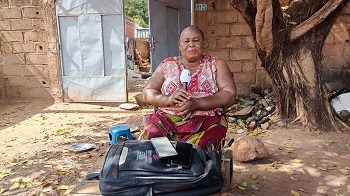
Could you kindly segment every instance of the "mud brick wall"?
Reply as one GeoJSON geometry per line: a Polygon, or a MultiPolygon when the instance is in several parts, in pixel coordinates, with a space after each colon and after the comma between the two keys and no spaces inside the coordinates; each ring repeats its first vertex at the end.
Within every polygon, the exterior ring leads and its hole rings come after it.
{"type": "Polygon", "coordinates": [[[45,1],[45,4],[38,0],[0,0],[0,31],[1,29],[0,39],[0,99],[30,99],[53,100],[59,100],[62,95],[60,81],[61,81],[58,60],[57,33],[55,14],[55,5],[53,0],[45,1]]]}
{"type": "MultiPolygon", "coordinates": [[[[249,28],[241,16],[229,3],[229,1],[217,0],[197,0],[196,4],[207,4],[207,11],[202,11],[196,10],[195,15],[195,24],[204,31],[206,41],[208,42],[205,52],[223,58],[228,64],[235,77],[239,94],[251,94],[250,88],[258,86],[264,88],[269,86],[269,78],[263,68],[255,51],[254,41],[249,28]]],[[[324,66],[322,79],[327,85],[328,89],[333,90],[345,87],[349,87],[350,83],[350,45],[349,41],[350,21],[350,6],[348,3],[347,7],[334,25],[325,43],[323,50],[323,62],[324,66]]]]}

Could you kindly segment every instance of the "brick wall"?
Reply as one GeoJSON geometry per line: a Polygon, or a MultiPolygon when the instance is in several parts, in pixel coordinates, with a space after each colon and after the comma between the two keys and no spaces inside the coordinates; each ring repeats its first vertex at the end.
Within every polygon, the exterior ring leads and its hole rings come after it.
{"type": "MultiPolygon", "coordinates": [[[[57,30],[54,1],[23,0],[0,0],[0,7],[0,99],[25,99],[62,100],[61,76],[58,53],[57,40],[57,30]]],[[[228,1],[216,0],[197,0],[197,3],[204,3],[208,5],[208,11],[196,11],[196,24],[204,31],[207,42],[205,52],[225,59],[234,74],[239,94],[249,94],[251,87],[256,85],[267,86],[269,80],[264,70],[260,66],[259,60],[255,52],[253,40],[249,28],[243,19],[231,6],[228,1]]],[[[326,41],[323,52],[324,56],[324,67],[322,80],[329,84],[329,88],[333,89],[341,87],[348,87],[350,83],[350,48],[349,41],[350,19],[349,3],[342,16],[338,19],[326,41]]]]}
{"type": "Polygon", "coordinates": [[[322,72],[322,80],[326,82],[327,86],[326,87],[330,90],[335,90],[341,88],[350,87],[350,4],[348,3],[346,8],[343,13],[338,19],[336,23],[333,26],[325,42],[323,49],[323,60],[324,68],[322,72]]]}
{"type": "Polygon", "coordinates": [[[132,19],[126,18],[126,23],[125,27],[126,37],[133,38],[134,38],[134,33],[135,29],[134,25],[135,27],[134,21],[133,23],[132,19]]]}
{"type": "MultiPolygon", "coordinates": [[[[197,0],[196,4],[207,4],[207,11],[195,11],[195,24],[204,31],[207,47],[204,51],[210,54],[225,59],[234,75],[239,94],[250,94],[250,87],[257,86],[265,87],[269,86],[269,79],[258,58],[254,46],[254,41],[251,35],[250,29],[238,12],[229,4],[229,1],[215,0],[197,0]]],[[[323,61],[324,67],[322,80],[328,84],[329,89],[333,90],[350,86],[350,46],[349,41],[350,19],[350,8],[349,4],[333,27],[325,43],[323,51],[324,57],[323,61]]]]}
{"type": "Polygon", "coordinates": [[[224,59],[228,64],[231,71],[234,75],[239,94],[250,94],[250,86],[256,83],[257,77],[258,59],[254,47],[254,42],[249,28],[239,13],[234,10],[228,1],[223,1],[217,0],[213,1],[205,0],[200,0],[196,2],[207,4],[207,11],[196,11],[195,16],[196,20],[195,21],[196,25],[204,31],[206,41],[207,41],[205,52],[211,55],[217,56],[224,59]]]}
{"type": "Polygon", "coordinates": [[[55,15],[55,8],[54,1],[48,1],[44,4],[36,0],[2,0],[0,3],[0,28],[1,32],[0,43],[0,99],[30,99],[53,100],[58,100],[62,97],[60,72],[58,61],[57,36],[57,31],[55,15]]]}

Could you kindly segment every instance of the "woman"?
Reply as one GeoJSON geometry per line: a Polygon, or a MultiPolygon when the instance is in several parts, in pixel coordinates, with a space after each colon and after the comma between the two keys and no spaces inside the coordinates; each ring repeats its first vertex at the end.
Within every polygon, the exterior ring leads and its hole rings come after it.
{"type": "Polygon", "coordinates": [[[147,119],[139,139],[148,140],[155,137],[161,137],[165,136],[172,140],[185,142],[200,145],[205,151],[212,150],[220,150],[222,142],[226,135],[228,125],[225,114],[221,108],[230,106],[235,102],[236,94],[236,88],[234,80],[230,71],[226,63],[221,59],[203,54],[204,38],[203,32],[195,26],[191,26],[184,29],[180,35],[179,46],[182,56],[178,57],[169,57],[162,61],[153,74],[147,83],[143,91],[143,100],[159,108],[147,119]],[[188,69],[191,75],[191,79],[186,90],[180,80],[181,70],[188,69]]]}

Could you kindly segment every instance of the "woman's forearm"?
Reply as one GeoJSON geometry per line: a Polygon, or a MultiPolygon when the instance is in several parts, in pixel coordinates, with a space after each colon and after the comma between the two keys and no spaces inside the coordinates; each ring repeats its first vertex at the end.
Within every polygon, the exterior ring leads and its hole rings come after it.
{"type": "Polygon", "coordinates": [[[208,97],[197,98],[198,104],[198,110],[205,111],[210,110],[221,107],[228,107],[234,104],[236,99],[236,93],[233,91],[220,91],[208,97]]]}
{"type": "Polygon", "coordinates": [[[143,96],[143,100],[148,103],[154,106],[159,107],[164,107],[168,106],[168,99],[169,97],[154,89],[144,89],[143,96]]]}

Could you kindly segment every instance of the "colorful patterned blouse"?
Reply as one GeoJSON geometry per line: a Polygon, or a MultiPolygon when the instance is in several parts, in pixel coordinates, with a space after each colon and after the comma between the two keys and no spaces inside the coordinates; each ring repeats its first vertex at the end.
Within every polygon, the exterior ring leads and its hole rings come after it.
{"type": "MultiPolygon", "coordinates": [[[[196,72],[191,77],[190,83],[188,84],[187,89],[190,97],[195,97],[197,98],[204,97],[215,94],[218,90],[216,78],[216,58],[208,55],[204,55],[202,60],[200,61],[200,65],[196,72]]],[[[165,79],[161,89],[162,94],[166,95],[170,95],[174,92],[179,88],[183,88],[183,84],[180,82],[180,78],[181,72],[184,68],[184,65],[180,62],[178,57],[170,57],[162,61],[161,65],[163,68],[164,77],[165,79]]],[[[214,110],[204,111],[195,111],[192,115],[203,116],[213,116],[216,114],[221,114],[219,108],[214,110]]],[[[177,115],[178,113],[176,105],[171,107],[159,107],[159,109],[165,112],[173,115],[177,115]]]]}

